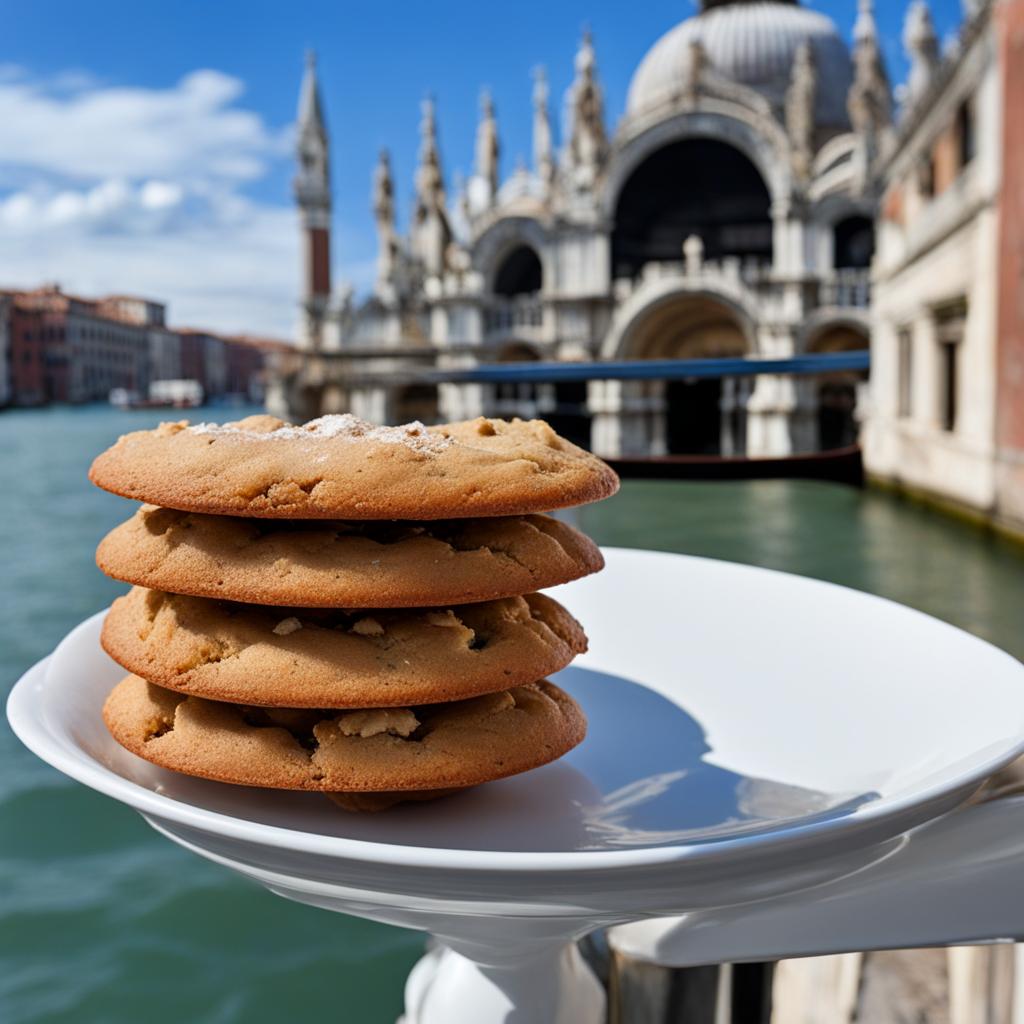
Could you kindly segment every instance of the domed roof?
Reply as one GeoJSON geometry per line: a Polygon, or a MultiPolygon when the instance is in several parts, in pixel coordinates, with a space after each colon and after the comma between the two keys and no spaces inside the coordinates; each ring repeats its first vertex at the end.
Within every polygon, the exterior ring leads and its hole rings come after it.
{"type": "Polygon", "coordinates": [[[680,23],[659,39],[642,60],[632,79],[627,97],[627,116],[649,111],[684,90],[692,43],[699,40],[714,71],[758,91],[777,107],[783,103],[798,46],[807,41],[812,45],[818,76],[816,119],[820,126],[847,127],[846,97],[852,81],[852,58],[834,23],[827,16],[783,0],[744,0],[704,4],[703,12],[680,23]]]}

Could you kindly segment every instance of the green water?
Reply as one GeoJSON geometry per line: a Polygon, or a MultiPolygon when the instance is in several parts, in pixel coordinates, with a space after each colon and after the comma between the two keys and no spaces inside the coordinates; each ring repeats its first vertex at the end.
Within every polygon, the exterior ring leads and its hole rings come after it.
{"type": "MultiPolygon", "coordinates": [[[[7,1024],[163,1024],[247,1024],[322,1017],[351,1024],[391,1024],[401,1009],[401,982],[423,946],[418,935],[318,911],[283,901],[182,850],[153,833],[134,813],[62,777],[33,757],[0,724],[0,1020],[7,1024]]],[[[747,562],[824,578],[895,598],[965,627],[1024,657],[1024,552],[890,496],[813,483],[772,481],[745,483],[629,483],[615,499],[580,512],[581,525],[602,543],[659,548],[747,562]]],[[[5,691],[25,668],[48,652],[71,626],[107,603],[124,588],[103,578],[93,565],[92,550],[100,536],[129,513],[129,504],[90,487],[84,475],[90,458],[122,433],[166,418],[156,413],[126,413],[95,407],[0,414],[0,677],[5,691]]],[[[239,411],[213,410],[208,417],[234,417],[239,411]]]]}

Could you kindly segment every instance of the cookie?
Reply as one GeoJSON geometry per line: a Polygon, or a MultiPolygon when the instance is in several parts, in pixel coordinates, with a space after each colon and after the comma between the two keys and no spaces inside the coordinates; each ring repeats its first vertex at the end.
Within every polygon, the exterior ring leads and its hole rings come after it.
{"type": "Polygon", "coordinates": [[[126,434],[93,462],[89,479],[106,490],[152,504],[189,511],[270,518],[385,519],[419,520],[526,514],[572,506],[608,497],[618,489],[618,477],[603,461],[563,439],[542,421],[480,419],[428,428],[417,422],[399,427],[376,427],[347,414],[323,417],[298,428],[270,416],[256,416],[228,425],[165,423],[157,429],[126,434]]]}
{"type": "Polygon", "coordinates": [[[136,588],[114,602],[100,634],[103,647],[124,668],[172,690],[216,700],[273,707],[312,708],[386,707],[457,700],[531,682],[562,669],[587,646],[582,627],[556,601],[539,594],[444,609],[355,612],[250,606],[136,588]]]}
{"type": "Polygon", "coordinates": [[[326,792],[397,792],[463,788],[523,772],[555,760],[582,741],[587,723],[574,700],[547,680],[459,702],[421,707],[340,712],[308,710],[251,708],[178,694],[133,675],[125,678],[108,696],[102,713],[113,738],[131,752],[159,766],[203,778],[241,785],[326,792]]]}
{"type": "Polygon", "coordinates": [[[461,792],[467,787],[453,787],[443,789],[361,793],[339,792],[327,793],[326,796],[337,806],[344,810],[357,813],[375,813],[385,810],[402,803],[431,801],[461,792]]]}
{"type": "Polygon", "coordinates": [[[134,516],[107,535],[97,550],[97,563],[104,572],[120,580],[167,591],[253,603],[307,607],[390,608],[472,602],[525,594],[580,578],[604,567],[598,546],[568,524],[540,515],[416,523],[359,521],[288,521],[215,516],[143,505],[134,516]]]}

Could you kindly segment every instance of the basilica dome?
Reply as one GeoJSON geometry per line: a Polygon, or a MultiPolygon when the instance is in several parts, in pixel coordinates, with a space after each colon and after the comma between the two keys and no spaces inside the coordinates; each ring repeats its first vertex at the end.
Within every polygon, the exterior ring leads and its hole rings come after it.
{"type": "Polygon", "coordinates": [[[684,90],[693,42],[700,42],[714,71],[756,90],[777,107],[782,105],[798,47],[806,41],[812,45],[818,76],[816,120],[821,127],[847,128],[846,98],[852,79],[851,56],[834,23],[825,15],[784,0],[705,0],[700,13],[684,21],[662,36],[643,58],[630,83],[627,101],[627,116],[648,113],[684,90]]]}

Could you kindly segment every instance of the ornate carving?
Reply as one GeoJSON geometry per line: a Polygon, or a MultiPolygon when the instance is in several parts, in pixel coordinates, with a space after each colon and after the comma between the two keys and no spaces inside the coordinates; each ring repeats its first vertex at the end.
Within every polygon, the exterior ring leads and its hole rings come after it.
{"type": "Polygon", "coordinates": [[[378,243],[377,282],[388,282],[393,279],[398,262],[399,246],[395,226],[394,191],[389,154],[386,149],[382,149],[373,175],[373,211],[377,229],[378,243]]]}
{"type": "Polygon", "coordinates": [[[480,101],[481,117],[477,132],[476,143],[476,174],[484,186],[486,205],[491,206],[496,200],[499,183],[499,168],[500,148],[494,104],[489,91],[485,89],[482,93],[480,101]]]}
{"type": "Polygon", "coordinates": [[[939,62],[939,44],[926,0],[913,0],[907,11],[903,35],[903,44],[910,62],[910,69],[906,87],[907,107],[913,106],[927,91],[939,62]]]}
{"type": "Polygon", "coordinates": [[[706,51],[699,39],[690,40],[683,92],[683,100],[687,106],[695,106],[701,89],[702,79],[710,63],[706,51]]]}
{"type": "Polygon", "coordinates": [[[567,156],[574,184],[581,189],[589,188],[597,178],[606,156],[607,142],[604,123],[603,94],[596,75],[596,60],[591,34],[587,30],[584,34],[575,62],[576,76],[570,90],[570,133],[567,156]]]}
{"type": "Polygon", "coordinates": [[[533,107],[533,148],[535,172],[545,191],[549,189],[554,180],[555,168],[553,152],[553,139],[548,107],[549,95],[546,73],[544,67],[537,67],[534,72],[533,107]]]}
{"type": "Polygon", "coordinates": [[[310,50],[306,57],[306,69],[301,89],[298,116],[298,135],[297,146],[298,172],[294,181],[294,192],[300,208],[307,219],[307,226],[325,226],[319,223],[312,224],[309,219],[318,220],[318,214],[329,212],[331,205],[329,173],[329,149],[316,71],[316,57],[310,50]]]}
{"type": "Polygon", "coordinates": [[[808,177],[815,148],[815,108],[818,79],[813,50],[810,42],[804,41],[797,49],[790,83],[785,100],[785,122],[791,145],[794,169],[799,176],[808,177]]]}
{"type": "Polygon", "coordinates": [[[432,99],[428,98],[423,102],[419,162],[416,174],[416,201],[412,229],[412,250],[428,276],[439,276],[445,269],[447,251],[452,238],[447,216],[444,184],[437,141],[435,107],[432,99]]]}
{"type": "Polygon", "coordinates": [[[298,168],[293,186],[307,240],[309,256],[306,262],[304,290],[305,314],[303,319],[302,340],[304,346],[311,350],[319,349],[323,335],[323,322],[330,290],[330,266],[327,243],[330,227],[331,197],[329,169],[329,147],[317,77],[315,56],[311,50],[306,56],[306,67],[301,89],[298,116],[297,160],[298,168]]]}
{"type": "Polygon", "coordinates": [[[879,47],[871,0],[860,0],[858,18],[854,28],[854,80],[848,96],[848,110],[854,130],[872,141],[891,121],[891,94],[889,81],[879,47]]]}

